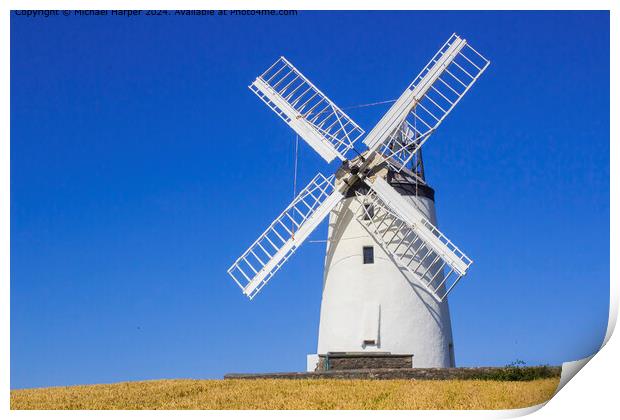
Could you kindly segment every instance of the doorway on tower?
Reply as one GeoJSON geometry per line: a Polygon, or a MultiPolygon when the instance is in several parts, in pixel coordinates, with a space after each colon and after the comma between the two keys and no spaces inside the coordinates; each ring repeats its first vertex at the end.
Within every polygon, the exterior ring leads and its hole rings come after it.
{"type": "Polygon", "coordinates": [[[360,320],[361,320],[360,333],[361,348],[365,351],[378,350],[380,343],[380,333],[381,311],[381,305],[376,302],[366,302],[362,310],[360,320]]]}

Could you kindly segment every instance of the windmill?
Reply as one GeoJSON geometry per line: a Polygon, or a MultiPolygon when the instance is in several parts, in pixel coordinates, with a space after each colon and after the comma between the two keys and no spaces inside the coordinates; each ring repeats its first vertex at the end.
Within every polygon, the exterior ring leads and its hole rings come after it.
{"type": "Polygon", "coordinates": [[[309,370],[326,368],[340,357],[352,358],[368,356],[387,361],[401,356],[409,367],[454,367],[454,353],[447,296],[472,265],[472,261],[437,228],[434,204],[434,191],[425,181],[421,148],[488,66],[490,62],[471,47],[465,39],[453,34],[445,43],[364,139],[367,150],[361,153],[354,151],[355,144],[365,132],[285,58],[281,57],[248,87],[322,157],[329,163],[338,157],[343,163],[334,175],[326,177],[319,172],[246,251],[233,263],[228,272],[248,298],[253,299],[323,220],[329,216],[329,223],[317,355],[308,355],[309,370]]]}

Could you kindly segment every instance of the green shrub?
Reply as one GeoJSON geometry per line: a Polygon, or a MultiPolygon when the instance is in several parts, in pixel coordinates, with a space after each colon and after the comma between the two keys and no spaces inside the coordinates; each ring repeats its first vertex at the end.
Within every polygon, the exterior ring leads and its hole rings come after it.
{"type": "Polygon", "coordinates": [[[557,377],[558,373],[557,369],[551,369],[548,365],[527,367],[524,361],[518,359],[513,362],[495,371],[479,375],[475,379],[493,380],[502,381],[530,381],[538,379],[557,377]]]}

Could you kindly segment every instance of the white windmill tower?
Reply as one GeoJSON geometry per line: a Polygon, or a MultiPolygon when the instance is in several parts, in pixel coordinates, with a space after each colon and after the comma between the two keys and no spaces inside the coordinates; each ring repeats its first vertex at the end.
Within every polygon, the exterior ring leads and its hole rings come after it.
{"type": "Polygon", "coordinates": [[[409,367],[454,367],[451,324],[447,296],[473,262],[436,228],[433,190],[425,183],[420,148],[489,65],[489,61],[471,47],[463,38],[453,34],[364,139],[367,150],[352,157],[355,143],[365,132],[282,56],[250,85],[250,89],[259,97],[317,152],[329,163],[337,157],[344,162],[336,174],[326,177],[319,173],[294,199],[255,242],[234,263],[227,271],[251,300],[319,224],[329,215],[329,224],[317,355],[309,355],[309,369],[330,367],[329,363],[342,358],[374,360],[374,366],[391,366],[389,360],[398,357],[407,361],[409,367]]]}

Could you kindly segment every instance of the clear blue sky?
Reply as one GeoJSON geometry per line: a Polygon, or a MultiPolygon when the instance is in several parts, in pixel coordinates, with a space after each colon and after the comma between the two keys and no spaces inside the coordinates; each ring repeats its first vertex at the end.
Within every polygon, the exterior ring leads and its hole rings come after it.
{"type": "MultiPolygon", "coordinates": [[[[294,134],[246,86],[281,54],[288,58],[341,107],[396,98],[452,32],[459,32],[493,63],[425,147],[426,177],[435,189],[440,228],[476,261],[470,273],[450,295],[457,365],[504,365],[518,358],[530,364],[557,364],[589,355],[600,346],[607,325],[609,292],[609,16],[606,12],[302,13],[296,17],[169,17],[11,18],[11,384],[12,388],[164,378],[218,378],[227,372],[304,371],[306,354],[316,352],[324,249],[323,243],[306,243],[252,303],[246,299],[225,270],[291,200],[294,134]]],[[[326,174],[335,170],[304,144],[300,151],[299,183],[304,184],[320,170],[326,174]]],[[[368,132],[386,110],[386,106],[351,110],[350,115],[368,132]]],[[[325,239],[325,224],[310,239],[325,239]]]]}

